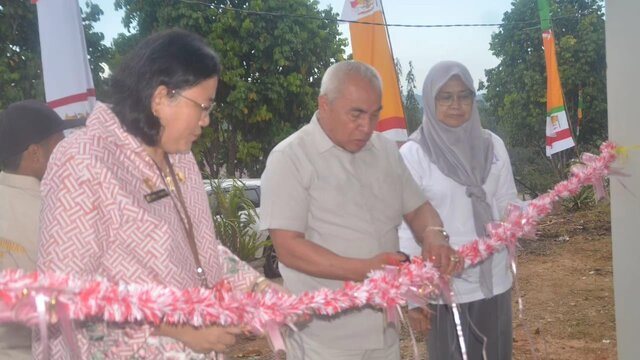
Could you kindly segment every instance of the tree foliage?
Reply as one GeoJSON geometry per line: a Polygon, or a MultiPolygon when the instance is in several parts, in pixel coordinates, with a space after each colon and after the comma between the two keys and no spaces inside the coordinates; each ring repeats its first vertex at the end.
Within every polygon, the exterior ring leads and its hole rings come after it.
{"type": "MultiPolygon", "coordinates": [[[[502,21],[505,25],[492,36],[490,49],[500,62],[497,66],[486,71],[487,81],[481,87],[486,87],[486,100],[490,114],[485,114],[495,122],[496,129],[510,148],[516,176],[540,191],[545,189],[556,180],[552,166],[544,154],[546,105],[546,71],[540,26],[532,27],[524,22],[539,19],[536,1],[515,0],[511,10],[505,13],[502,21]]],[[[565,97],[565,105],[571,122],[575,127],[579,89],[583,89],[585,108],[582,128],[577,139],[578,151],[590,150],[607,137],[605,40],[603,6],[599,0],[550,0],[553,32],[555,36],[560,77],[565,97]]]]}
{"type": "Polygon", "coordinates": [[[25,0],[0,0],[0,109],[4,109],[10,103],[28,98],[37,98],[44,99],[44,87],[42,83],[39,40],[36,7],[25,0]]]}
{"type": "MultiPolygon", "coordinates": [[[[45,100],[42,74],[42,68],[36,6],[28,0],[0,0],[0,109],[4,108],[11,103],[29,98],[45,100]]],[[[83,21],[90,65],[98,94],[102,91],[102,76],[105,70],[100,64],[105,62],[110,56],[110,49],[102,43],[104,39],[103,34],[95,31],[93,27],[103,13],[99,6],[87,1],[83,10],[83,21]]]]}
{"type": "Polygon", "coordinates": [[[418,101],[416,93],[416,79],[415,79],[413,63],[409,60],[409,69],[405,77],[406,85],[406,93],[404,94],[403,101],[405,115],[407,126],[407,131],[410,136],[422,123],[422,118],[423,110],[418,101]]]}
{"type": "Polygon", "coordinates": [[[89,60],[94,86],[99,98],[104,91],[107,85],[104,77],[106,72],[104,66],[111,57],[112,53],[111,47],[104,44],[105,37],[103,33],[95,31],[93,24],[98,22],[104,13],[100,7],[89,0],[85,2],[85,9],[82,10],[82,17],[89,60]]]}
{"type": "MultiPolygon", "coordinates": [[[[337,22],[313,20],[301,17],[250,14],[250,11],[257,11],[336,19],[337,15],[331,9],[319,10],[317,1],[301,0],[218,0],[209,2],[214,6],[167,0],[150,3],[142,0],[116,0],[116,6],[125,12],[123,23],[138,36],[146,36],[152,32],[168,28],[178,27],[201,34],[221,56],[223,67],[216,100],[217,104],[210,126],[193,150],[216,178],[223,170],[230,175],[245,172],[254,177],[261,173],[268,154],[275,144],[309,121],[315,109],[319,83],[324,70],[337,60],[342,60],[346,41],[339,37],[337,22]],[[248,11],[233,11],[225,7],[248,11]]],[[[121,36],[115,44],[117,53],[121,53],[117,46],[126,42],[121,36]]]]}

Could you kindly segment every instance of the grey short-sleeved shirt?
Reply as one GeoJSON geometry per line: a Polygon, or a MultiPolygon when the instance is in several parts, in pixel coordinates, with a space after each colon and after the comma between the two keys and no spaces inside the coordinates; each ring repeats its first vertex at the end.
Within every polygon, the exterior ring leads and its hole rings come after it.
{"type": "MultiPolygon", "coordinates": [[[[314,116],[311,122],[276,146],[269,156],[261,181],[261,229],[283,229],[304,233],[306,238],[342,256],[357,258],[369,258],[384,251],[397,251],[399,247],[397,229],[403,219],[403,215],[414,210],[427,200],[404,164],[395,143],[376,133],[362,150],[355,154],[348,152],[334,144],[325,133],[314,116]]],[[[380,349],[393,340],[383,336],[385,323],[381,312],[370,309],[363,309],[327,319],[317,318],[301,331],[320,344],[339,349],[380,349]]],[[[280,268],[285,287],[295,293],[325,288],[338,289],[344,282],[313,277],[289,268],[281,264],[280,268]]]]}

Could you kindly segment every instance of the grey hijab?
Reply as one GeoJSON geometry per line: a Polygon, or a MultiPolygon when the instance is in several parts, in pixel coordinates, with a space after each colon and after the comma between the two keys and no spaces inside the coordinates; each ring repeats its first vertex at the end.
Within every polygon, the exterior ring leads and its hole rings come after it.
{"type": "MultiPolygon", "coordinates": [[[[482,187],[489,174],[493,158],[493,144],[490,133],[482,128],[477,107],[474,102],[469,121],[457,128],[450,127],[437,120],[435,106],[435,97],[439,90],[452,76],[457,74],[470,90],[474,90],[473,81],[469,72],[465,66],[457,62],[451,61],[442,61],[432,67],[424,81],[422,94],[424,103],[423,124],[411,135],[410,140],[418,143],[427,154],[431,162],[435,164],[443,174],[466,188],[466,194],[470,199],[472,206],[476,234],[481,237],[486,235],[486,225],[493,221],[492,210],[486,199],[486,194],[482,187]]],[[[480,287],[485,298],[493,297],[492,261],[491,257],[480,264],[480,287]]]]}

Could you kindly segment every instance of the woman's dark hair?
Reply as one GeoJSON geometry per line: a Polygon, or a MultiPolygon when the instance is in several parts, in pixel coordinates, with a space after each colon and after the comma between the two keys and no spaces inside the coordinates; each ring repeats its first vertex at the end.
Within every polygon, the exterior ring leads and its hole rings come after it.
{"type": "Polygon", "coordinates": [[[159,139],[161,125],[158,119],[152,112],[151,103],[152,96],[158,87],[163,85],[172,90],[179,90],[192,87],[205,80],[219,75],[221,70],[220,62],[217,54],[208,46],[203,38],[198,35],[182,30],[174,29],[157,33],[146,38],[137,45],[126,57],[114,73],[111,80],[112,109],[127,132],[139,138],[148,146],[157,146],[159,139]]]}

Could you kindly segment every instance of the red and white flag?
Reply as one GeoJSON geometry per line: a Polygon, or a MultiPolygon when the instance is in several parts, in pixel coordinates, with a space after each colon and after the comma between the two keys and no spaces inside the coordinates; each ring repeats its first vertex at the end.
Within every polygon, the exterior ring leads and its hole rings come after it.
{"type": "Polygon", "coordinates": [[[47,103],[53,109],[64,119],[70,120],[86,117],[92,109],[96,100],[95,90],[88,61],[87,49],[81,15],[81,11],[77,0],[36,0],[37,8],[45,93],[47,103]]]}

